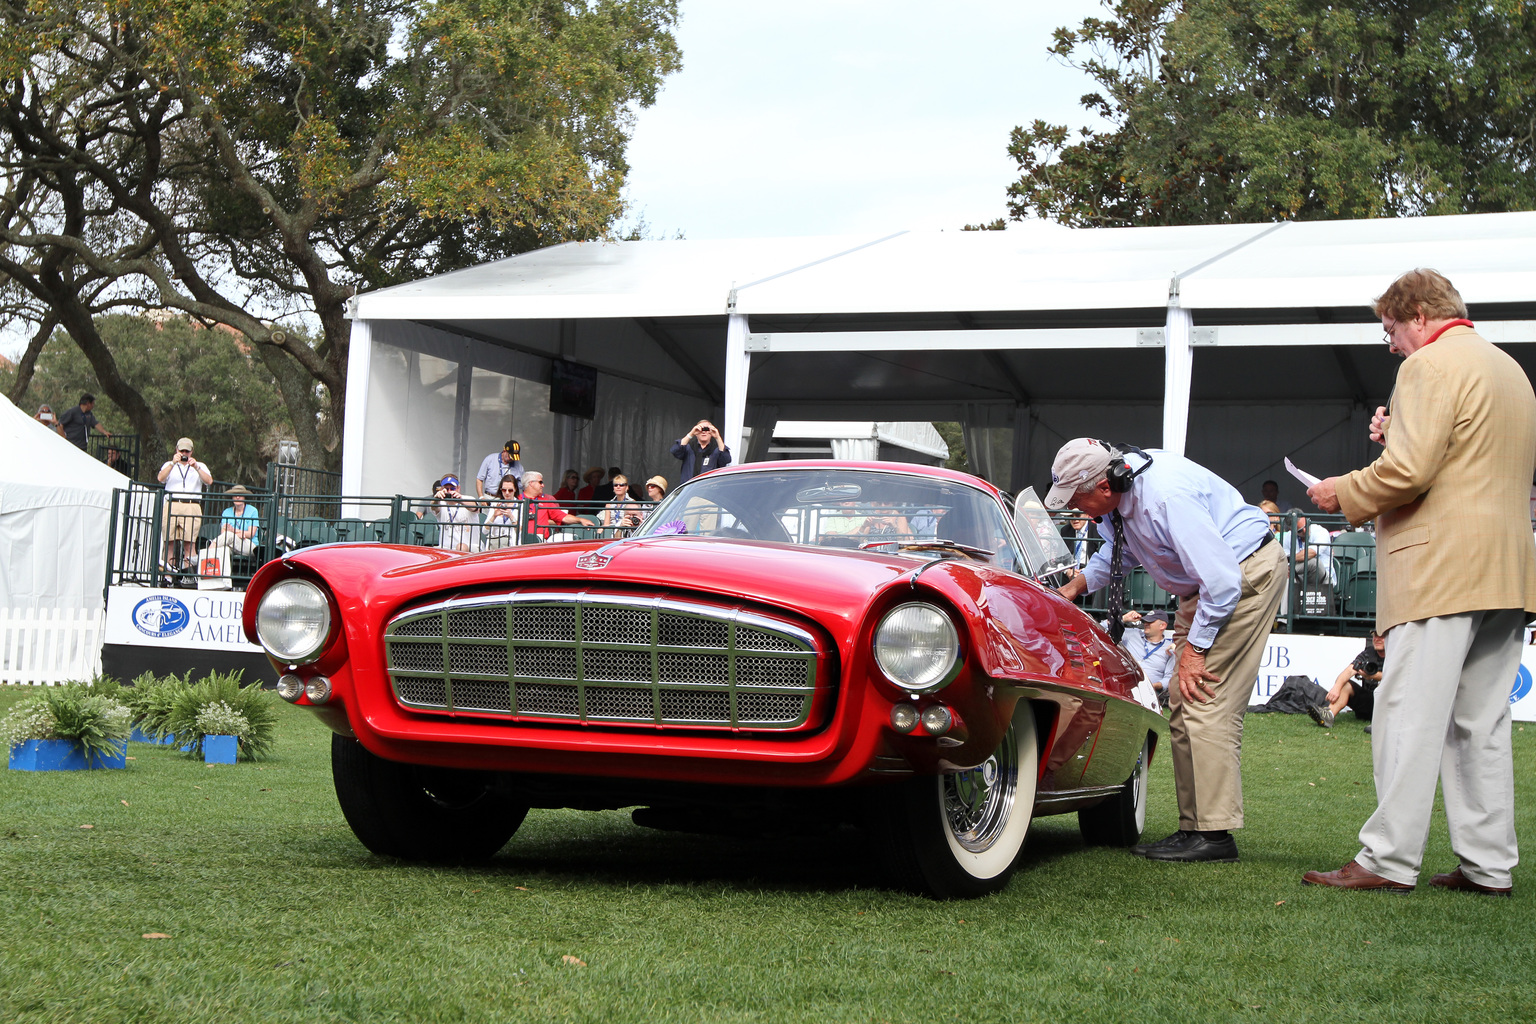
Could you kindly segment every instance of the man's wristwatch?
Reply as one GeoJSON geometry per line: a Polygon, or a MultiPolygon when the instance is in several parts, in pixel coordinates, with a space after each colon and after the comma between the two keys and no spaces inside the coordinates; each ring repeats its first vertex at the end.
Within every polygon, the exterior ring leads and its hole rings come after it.
{"type": "Polygon", "coordinates": [[[1209,654],[1210,646],[1202,647],[1192,643],[1186,644],[1189,648],[1203,657],[1209,654]]]}

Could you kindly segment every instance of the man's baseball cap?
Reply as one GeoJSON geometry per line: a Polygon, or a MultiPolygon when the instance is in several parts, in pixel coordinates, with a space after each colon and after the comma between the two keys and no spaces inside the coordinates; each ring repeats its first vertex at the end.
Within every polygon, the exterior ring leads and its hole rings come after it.
{"type": "Polygon", "coordinates": [[[445,487],[451,487],[455,488],[459,487],[459,481],[457,477],[452,475],[447,475],[441,481],[441,485],[445,487]]]}
{"type": "Polygon", "coordinates": [[[1170,623],[1168,612],[1159,610],[1148,613],[1141,618],[1144,624],[1156,621],[1160,621],[1166,625],[1170,623]]]}
{"type": "Polygon", "coordinates": [[[195,447],[191,438],[183,437],[176,442],[176,450],[179,451],[185,450],[190,451],[195,447]]]}
{"type": "Polygon", "coordinates": [[[1114,456],[1100,441],[1090,438],[1078,438],[1067,442],[1058,452],[1052,466],[1052,486],[1044,500],[1046,507],[1053,510],[1063,509],[1075,493],[1090,487],[1100,478],[1113,460],[1114,456]]]}

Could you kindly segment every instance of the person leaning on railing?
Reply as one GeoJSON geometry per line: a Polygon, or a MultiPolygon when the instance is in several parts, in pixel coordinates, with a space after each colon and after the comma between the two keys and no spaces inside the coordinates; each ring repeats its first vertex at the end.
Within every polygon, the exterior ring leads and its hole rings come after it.
{"type": "Polygon", "coordinates": [[[626,533],[638,525],[645,515],[645,504],[629,496],[629,480],[622,472],[613,477],[612,483],[614,494],[613,500],[604,506],[598,516],[601,525],[614,531],[614,536],[626,533]]]}
{"type": "Polygon", "coordinates": [[[566,525],[595,526],[594,520],[571,514],[544,494],[544,482],[542,473],[535,471],[527,471],[523,479],[524,497],[528,505],[528,533],[539,540],[547,539],[550,535],[552,528],[566,525]]]}

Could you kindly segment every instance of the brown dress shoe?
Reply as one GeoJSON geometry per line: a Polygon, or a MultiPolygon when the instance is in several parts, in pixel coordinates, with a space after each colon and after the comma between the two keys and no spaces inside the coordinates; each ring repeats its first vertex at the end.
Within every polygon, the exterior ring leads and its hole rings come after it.
{"type": "Polygon", "coordinates": [[[1437,874],[1431,877],[1430,884],[1439,888],[1472,892],[1484,895],[1498,897],[1512,897],[1512,887],[1495,887],[1483,885],[1466,877],[1458,866],[1454,871],[1444,874],[1437,874]]]}
{"type": "Polygon", "coordinates": [[[1309,871],[1303,877],[1303,883],[1347,889],[1372,890],[1399,893],[1408,893],[1414,891],[1414,886],[1398,883],[1370,872],[1353,860],[1338,870],[1330,872],[1309,871]]]}

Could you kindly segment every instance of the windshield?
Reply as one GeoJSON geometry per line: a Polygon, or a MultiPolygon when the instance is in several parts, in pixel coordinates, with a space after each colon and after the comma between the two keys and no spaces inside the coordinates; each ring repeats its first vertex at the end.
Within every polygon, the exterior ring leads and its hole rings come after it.
{"type": "Polygon", "coordinates": [[[669,495],[646,519],[636,536],[688,535],[736,538],[813,546],[880,550],[925,559],[946,555],[976,559],[1017,572],[1025,572],[1011,527],[998,501],[984,490],[954,481],[897,472],[820,468],[742,473],[714,473],[698,477],[669,495]]]}

